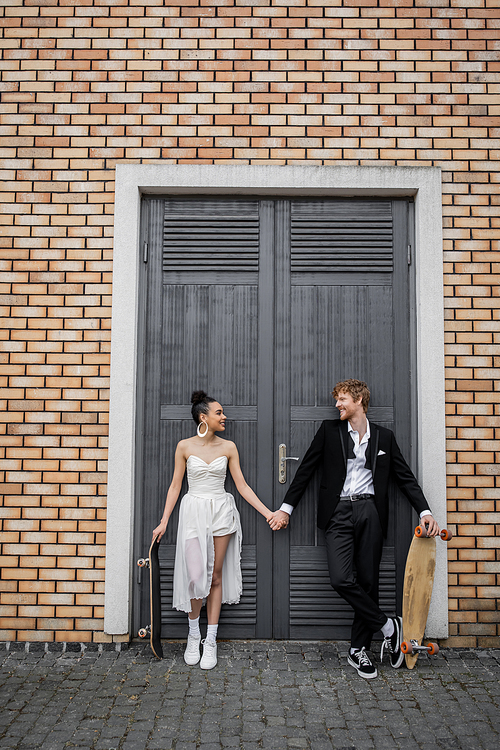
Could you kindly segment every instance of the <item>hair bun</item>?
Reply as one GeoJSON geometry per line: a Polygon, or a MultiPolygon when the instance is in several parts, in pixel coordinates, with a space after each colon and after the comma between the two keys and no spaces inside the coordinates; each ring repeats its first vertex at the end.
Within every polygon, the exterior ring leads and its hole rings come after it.
{"type": "Polygon", "coordinates": [[[207,394],[203,391],[199,390],[201,391],[194,391],[191,397],[191,403],[194,405],[202,402],[206,400],[207,398],[207,394]]]}

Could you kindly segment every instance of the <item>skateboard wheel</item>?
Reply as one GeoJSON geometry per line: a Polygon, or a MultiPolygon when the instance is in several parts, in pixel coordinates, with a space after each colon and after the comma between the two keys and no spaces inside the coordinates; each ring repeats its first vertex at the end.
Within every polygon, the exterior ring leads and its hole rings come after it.
{"type": "Polygon", "coordinates": [[[437,655],[439,652],[439,647],[437,643],[432,643],[432,642],[427,645],[429,655],[437,655]]]}
{"type": "Polygon", "coordinates": [[[413,647],[411,643],[407,641],[403,641],[401,644],[401,651],[405,654],[412,654],[413,652],[413,647]]]}
{"type": "Polygon", "coordinates": [[[426,530],[424,525],[418,525],[415,530],[415,534],[418,538],[427,536],[426,530]]]}
{"type": "Polygon", "coordinates": [[[138,632],[138,634],[140,638],[144,638],[148,636],[149,632],[149,627],[145,627],[147,628],[140,628],[138,632]]]}
{"type": "Polygon", "coordinates": [[[137,561],[137,565],[142,568],[143,567],[149,567],[149,559],[145,558],[141,558],[137,561]]]}
{"type": "Polygon", "coordinates": [[[440,533],[440,537],[445,541],[449,541],[453,536],[452,532],[451,531],[447,529],[443,529],[440,533]]]}

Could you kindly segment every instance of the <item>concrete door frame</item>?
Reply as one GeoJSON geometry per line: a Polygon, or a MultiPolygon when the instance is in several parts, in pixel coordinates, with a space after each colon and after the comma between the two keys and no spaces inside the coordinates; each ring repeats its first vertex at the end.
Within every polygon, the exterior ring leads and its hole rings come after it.
{"type": "MultiPolygon", "coordinates": [[[[446,483],[442,211],[441,170],[435,167],[289,166],[205,165],[118,164],[116,168],[110,400],[104,632],[113,635],[124,635],[130,633],[135,470],[139,297],[139,274],[144,252],[139,243],[141,198],[145,194],[190,195],[214,194],[299,197],[316,196],[326,197],[369,196],[394,198],[413,196],[415,203],[415,246],[412,250],[412,261],[415,265],[418,478],[440,525],[446,524],[446,483]]],[[[432,638],[448,637],[448,602],[446,545],[438,544],[437,569],[427,631],[432,638]]]]}

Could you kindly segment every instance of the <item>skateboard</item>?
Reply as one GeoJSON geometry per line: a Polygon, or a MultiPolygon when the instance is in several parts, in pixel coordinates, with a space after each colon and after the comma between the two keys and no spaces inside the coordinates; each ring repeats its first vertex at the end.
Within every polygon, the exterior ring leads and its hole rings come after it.
{"type": "Polygon", "coordinates": [[[160,541],[158,537],[154,537],[148,552],[148,558],[141,558],[137,561],[137,565],[142,568],[149,568],[150,590],[150,610],[151,624],[138,630],[138,634],[142,639],[149,635],[151,648],[155,656],[159,659],[163,659],[163,652],[161,642],[161,603],[160,580],[160,571],[158,551],[160,541]]]}
{"type": "MultiPolygon", "coordinates": [[[[430,655],[435,655],[440,651],[437,643],[422,644],[430,605],[434,577],[436,558],[436,545],[435,538],[427,536],[427,528],[423,523],[417,527],[408,553],[404,577],[403,594],[403,641],[400,649],[405,654],[406,664],[409,669],[413,669],[419,654],[424,652],[430,655]]],[[[453,537],[449,530],[442,530],[439,535],[442,540],[447,541],[453,537]]]]}

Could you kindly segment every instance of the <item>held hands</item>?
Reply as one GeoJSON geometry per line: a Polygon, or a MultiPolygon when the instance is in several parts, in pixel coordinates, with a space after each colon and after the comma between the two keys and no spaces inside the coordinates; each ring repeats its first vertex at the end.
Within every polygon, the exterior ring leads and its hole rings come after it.
{"type": "Polygon", "coordinates": [[[267,521],[273,531],[282,529],[288,526],[290,516],[286,512],[279,510],[275,510],[267,519],[267,521]]]}

